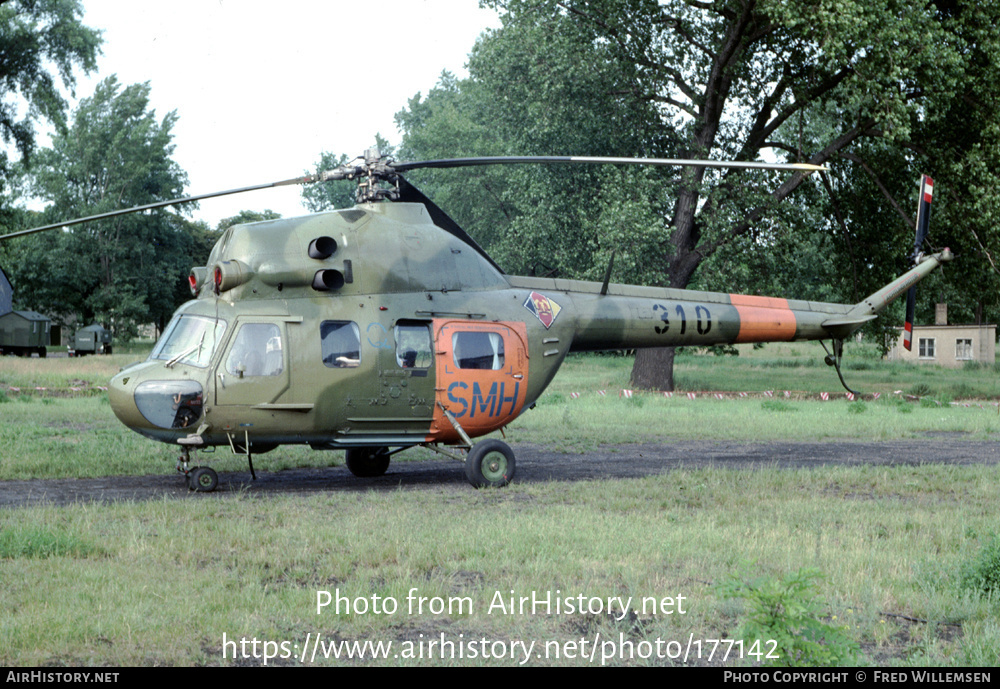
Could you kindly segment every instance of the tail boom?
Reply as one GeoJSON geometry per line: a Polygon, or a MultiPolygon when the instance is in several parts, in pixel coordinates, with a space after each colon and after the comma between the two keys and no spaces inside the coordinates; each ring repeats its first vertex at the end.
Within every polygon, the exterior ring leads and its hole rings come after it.
{"type": "Polygon", "coordinates": [[[556,297],[576,317],[562,321],[567,325],[572,321],[570,351],[592,351],[651,347],[698,346],[745,343],[837,339],[842,340],[869,321],[912,286],[953,257],[949,249],[925,257],[917,266],[857,304],[823,303],[767,297],[567,280],[508,276],[511,286],[518,290],[537,290],[556,297]]]}
{"type": "Polygon", "coordinates": [[[954,257],[950,249],[946,248],[940,252],[923,257],[917,265],[881,289],[866,298],[852,309],[851,314],[857,316],[878,314],[905,292],[944,263],[951,261],[954,257]]]}

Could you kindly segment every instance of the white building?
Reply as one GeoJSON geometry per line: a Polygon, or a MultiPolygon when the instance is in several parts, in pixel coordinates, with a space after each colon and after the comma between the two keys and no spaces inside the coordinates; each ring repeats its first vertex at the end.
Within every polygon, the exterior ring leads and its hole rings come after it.
{"type": "Polygon", "coordinates": [[[938,304],[936,308],[935,325],[913,325],[912,350],[908,351],[903,347],[902,340],[903,331],[899,328],[899,337],[888,353],[888,359],[913,361],[919,363],[931,363],[949,367],[961,367],[968,361],[976,361],[987,364],[995,363],[996,345],[996,324],[947,325],[947,304],[938,304]]]}

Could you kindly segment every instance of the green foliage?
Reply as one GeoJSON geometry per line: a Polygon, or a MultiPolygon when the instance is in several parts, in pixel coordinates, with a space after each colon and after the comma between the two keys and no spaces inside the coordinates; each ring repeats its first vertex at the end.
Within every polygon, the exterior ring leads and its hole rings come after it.
{"type": "MultiPolygon", "coordinates": [[[[212,237],[214,241],[223,231],[236,224],[251,223],[282,218],[281,215],[269,209],[260,212],[248,210],[244,210],[236,215],[220,220],[215,229],[216,235],[212,237]]],[[[204,255],[208,257],[208,250],[204,255]]],[[[209,246],[209,251],[213,247],[209,246]]]]}
{"type": "MultiPolygon", "coordinates": [[[[17,301],[53,315],[74,314],[85,323],[100,322],[114,325],[116,341],[131,338],[140,324],[154,322],[163,326],[178,305],[189,297],[182,286],[191,267],[205,262],[208,229],[162,209],[148,213],[127,215],[78,226],[69,231],[25,238],[12,249],[17,259],[11,267],[12,281],[18,285],[17,301]]],[[[182,196],[186,175],[173,160],[172,129],[178,117],[173,111],[159,120],[149,106],[149,84],[138,84],[122,87],[114,76],[100,82],[93,97],[81,100],[69,131],[54,135],[51,148],[38,153],[31,184],[36,196],[51,202],[44,214],[45,221],[92,215],[129,206],[146,204],[182,196]]]]}
{"type": "MultiPolygon", "coordinates": [[[[77,0],[10,0],[0,4],[0,125],[0,138],[5,144],[13,142],[23,158],[28,161],[35,147],[35,125],[41,119],[48,120],[60,130],[64,130],[66,102],[60,90],[60,83],[71,90],[75,83],[74,69],[78,67],[87,72],[94,71],[101,41],[100,32],[82,25],[82,3],[77,0]],[[28,111],[23,113],[18,100],[27,101],[28,111]]],[[[8,171],[8,154],[0,149],[0,181],[4,180],[8,171]]]]}
{"type": "Polygon", "coordinates": [[[848,405],[848,413],[855,414],[864,414],[867,410],[867,405],[862,399],[858,399],[848,405]]]}
{"type": "Polygon", "coordinates": [[[101,549],[86,540],[60,529],[54,529],[37,526],[25,528],[17,525],[0,529],[0,559],[31,558],[42,558],[58,556],[86,557],[102,553],[101,549]]]}
{"type": "Polygon", "coordinates": [[[992,539],[984,546],[974,558],[962,566],[960,576],[960,585],[962,589],[972,592],[978,595],[993,596],[1000,594],[1000,535],[994,535],[992,539]]]}
{"type": "Polygon", "coordinates": [[[823,576],[817,571],[803,568],[780,579],[762,576],[745,581],[740,577],[732,576],[720,586],[720,593],[727,597],[743,601],[747,618],[741,629],[741,634],[745,644],[763,643],[763,651],[771,650],[764,640],[774,640],[777,644],[770,657],[761,657],[765,666],[806,666],[823,667],[853,665],[859,663],[860,651],[858,644],[840,627],[821,621],[826,605],[818,592],[818,582],[823,576]]]}
{"type": "Polygon", "coordinates": [[[782,412],[788,412],[796,410],[792,405],[782,400],[772,399],[766,399],[761,404],[761,408],[767,411],[782,412]]]}
{"type": "MultiPolygon", "coordinates": [[[[845,0],[818,4],[813,0],[695,3],[678,0],[580,0],[571,4],[547,0],[490,0],[501,16],[503,27],[485,33],[470,55],[468,80],[446,75],[427,96],[416,95],[396,118],[403,133],[402,158],[415,159],[470,155],[560,154],[755,159],[778,156],[832,165],[825,180],[765,172],[563,167],[421,172],[413,178],[510,272],[598,279],[615,251],[615,279],[677,287],[787,295],[803,299],[858,302],[907,266],[913,219],[918,172],[929,171],[948,192],[937,195],[932,246],[950,245],[978,258],[961,281],[936,276],[920,294],[920,313],[926,313],[932,297],[944,295],[964,318],[1000,306],[1000,282],[991,266],[1000,263],[1000,240],[992,230],[1000,219],[1000,203],[992,192],[1000,183],[1000,81],[995,78],[1000,39],[990,28],[1000,23],[1000,7],[994,3],[845,0]]],[[[671,359],[645,355],[637,359],[669,370],[632,375],[661,390],[669,387],[671,359]]],[[[896,315],[868,328],[872,332],[902,319],[896,315]]]]}

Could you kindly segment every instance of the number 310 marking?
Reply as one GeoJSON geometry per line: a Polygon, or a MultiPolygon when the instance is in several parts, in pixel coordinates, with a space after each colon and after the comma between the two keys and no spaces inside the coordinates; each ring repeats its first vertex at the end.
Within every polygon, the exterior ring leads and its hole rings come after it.
{"type": "MultiPolygon", "coordinates": [[[[698,304],[695,308],[696,324],[696,328],[699,335],[705,335],[710,332],[712,325],[711,314],[708,308],[698,304]]],[[[663,334],[667,333],[670,327],[669,312],[669,307],[661,304],[654,304],[653,309],[654,313],[659,312],[659,318],[662,324],[654,327],[656,334],[663,334]]],[[[685,310],[682,305],[678,304],[675,307],[675,311],[680,320],[680,335],[686,334],[687,322],[685,310]]]]}

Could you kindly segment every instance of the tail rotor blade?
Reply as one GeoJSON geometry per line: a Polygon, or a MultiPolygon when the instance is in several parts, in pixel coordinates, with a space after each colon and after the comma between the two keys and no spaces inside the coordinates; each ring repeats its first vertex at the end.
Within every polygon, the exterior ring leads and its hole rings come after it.
{"type": "MultiPolygon", "coordinates": [[[[922,245],[928,232],[930,215],[930,208],[933,197],[933,179],[926,175],[922,175],[915,232],[914,247],[912,257],[914,264],[919,262],[922,251],[922,245]]],[[[915,317],[916,295],[916,286],[908,290],[905,322],[904,326],[903,343],[904,348],[908,351],[912,351],[912,333],[915,317]]]]}
{"type": "Polygon", "coordinates": [[[916,225],[916,229],[914,247],[914,257],[918,256],[922,250],[922,245],[927,234],[929,226],[930,212],[930,208],[933,196],[933,188],[934,182],[929,176],[923,175],[921,179],[921,184],[916,225]]]}
{"type": "Polygon", "coordinates": [[[905,320],[903,338],[903,346],[908,351],[912,351],[912,333],[915,314],[916,292],[916,287],[914,286],[908,290],[907,297],[906,315],[905,320]]]}

